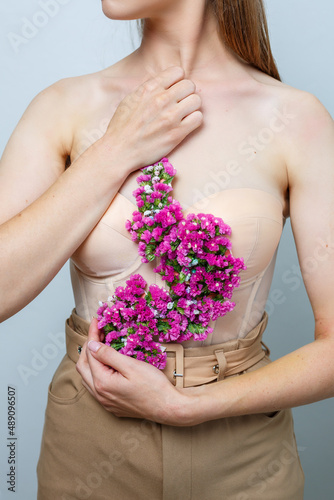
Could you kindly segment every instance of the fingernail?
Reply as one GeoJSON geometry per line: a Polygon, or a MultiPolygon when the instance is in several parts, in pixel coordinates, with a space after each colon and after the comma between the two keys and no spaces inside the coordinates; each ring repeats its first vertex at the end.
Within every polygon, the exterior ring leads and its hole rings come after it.
{"type": "Polygon", "coordinates": [[[96,352],[100,349],[101,345],[102,344],[94,340],[90,340],[88,343],[88,347],[92,352],[96,352]]]}

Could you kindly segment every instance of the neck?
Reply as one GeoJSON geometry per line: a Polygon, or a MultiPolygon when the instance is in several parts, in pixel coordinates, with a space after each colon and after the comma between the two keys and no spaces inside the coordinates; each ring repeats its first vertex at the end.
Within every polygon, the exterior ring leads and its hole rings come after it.
{"type": "Polygon", "coordinates": [[[178,1],[176,7],[174,1],[171,8],[166,10],[155,17],[150,18],[145,21],[143,39],[140,48],[136,51],[142,65],[147,73],[151,76],[173,65],[180,66],[184,69],[187,78],[204,76],[206,78],[213,76],[217,68],[224,71],[229,67],[236,64],[236,59],[223,44],[219,37],[215,19],[211,11],[205,8],[205,0],[194,1],[194,0],[178,1]]]}

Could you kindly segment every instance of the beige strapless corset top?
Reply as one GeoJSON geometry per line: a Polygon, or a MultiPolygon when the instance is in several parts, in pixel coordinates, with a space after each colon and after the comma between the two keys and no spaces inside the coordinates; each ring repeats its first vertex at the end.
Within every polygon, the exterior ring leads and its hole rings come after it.
{"type": "MultiPolygon", "coordinates": [[[[187,341],[186,346],[217,344],[232,339],[244,337],[261,319],[271,284],[278,245],[284,222],[282,203],[277,197],[265,191],[251,188],[236,188],[216,193],[205,199],[205,207],[201,202],[201,209],[197,210],[193,207],[184,210],[184,214],[193,213],[210,213],[222,218],[232,229],[231,241],[233,255],[244,259],[247,269],[240,274],[241,284],[234,292],[233,297],[236,307],[224,317],[215,321],[213,333],[203,342],[187,341]]],[[[142,263],[138,251],[137,243],[132,242],[130,235],[125,228],[125,221],[130,218],[137,207],[119,192],[97,225],[71,258],[71,274],[76,310],[79,315],[88,320],[95,315],[100,301],[106,301],[114,292],[116,287],[124,284],[131,274],[138,273],[150,284],[155,283],[163,287],[161,277],[152,271],[157,264],[156,261],[146,264],[142,263]]]]}

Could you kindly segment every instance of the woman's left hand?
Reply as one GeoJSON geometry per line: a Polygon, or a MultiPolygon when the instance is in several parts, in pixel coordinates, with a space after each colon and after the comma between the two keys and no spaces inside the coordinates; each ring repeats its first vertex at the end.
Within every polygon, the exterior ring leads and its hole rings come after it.
{"type": "Polygon", "coordinates": [[[114,349],[100,342],[100,335],[97,325],[97,320],[93,319],[89,328],[88,340],[83,346],[77,366],[77,370],[82,377],[83,384],[96,400],[108,411],[119,417],[145,418],[160,423],[179,426],[187,425],[185,413],[185,409],[189,403],[189,398],[175,387],[160,370],[149,364],[121,354],[114,349]]]}

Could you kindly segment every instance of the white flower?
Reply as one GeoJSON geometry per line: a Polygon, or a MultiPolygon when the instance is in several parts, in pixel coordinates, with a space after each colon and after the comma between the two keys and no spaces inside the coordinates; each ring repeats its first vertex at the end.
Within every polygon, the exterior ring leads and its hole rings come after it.
{"type": "Polygon", "coordinates": [[[153,170],[153,166],[149,166],[146,170],[148,171],[146,172],[152,172],[153,170]]]}
{"type": "MultiPolygon", "coordinates": [[[[101,301],[99,301],[99,306],[102,307],[103,306],[103,302],[101,301]]],[[[109,299],[108,298],[108,300],[109,300],[109,299]]]]}
{"type": "Polygon", "coordinates": [[[167,309],[170,310],[173,308],[174,302],[169,302],[167,305],[167,309]]]}
{"type": "Polygon", "coordinates": [[[159,182],[160,181],[160,177],[156,176],[152,178],[152,182],[159,182]]]}
{"type": "Polygon", "coordinates": [[[159,209],[163,208],[163,204],[161,203],[159,203],[158,206],[159,209]]]}
{"type": "Polygon", "coordinates": [[[148,210],[144,212],[144,216],[148,216],[151,215],[151,211],[149,210],[148,210]]]}
{"type": "Polygon", "coordinates": [[[150,186],[149,185],[145,185],[144,188],[144,189],[147,194],[151,194],[153,192],[150,186]]]}

